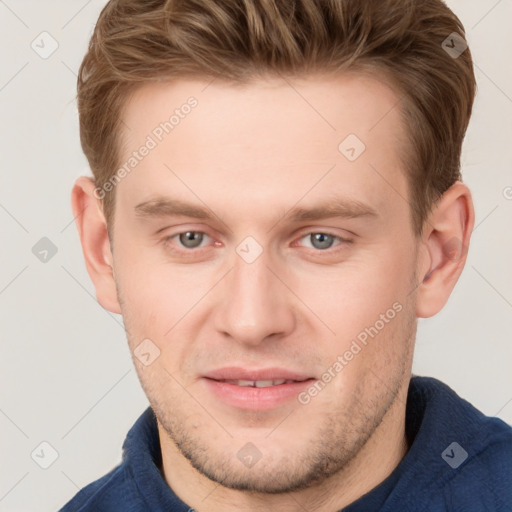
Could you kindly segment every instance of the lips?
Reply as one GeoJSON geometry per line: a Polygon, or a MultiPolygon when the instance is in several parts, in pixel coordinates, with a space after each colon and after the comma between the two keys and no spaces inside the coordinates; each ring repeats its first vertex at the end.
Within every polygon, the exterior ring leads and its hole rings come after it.
{"type": "Polygon", "coordinates": [[[271,410],[282,406],[291,401],[296,399],[297,395],[313,382],[314,378],[307,374],[281,367],[273,367],[261,369],[255,369],[232,366],[217,369],[209,372],[202,376],[201,383],[216,399],[225,404],[236,409],[259,411],[271,410]]]}
{"type": "Polygon", "coordinates": [[[314,378],[313,376],[302,373],[289,370],[285,368],[274,367],[263,369],[251,369],[239,367],[224,367],[209,372],[202,377],[241,386],[264,387],[279,385],[294,382],[300,382],[314,378]]]}
{"type": "Polygon", "coordinates": [[[258,411],[267,411],[281,407],[290,402],[296,400],[298,395],[313,382],[314,378],[302,373],[292,371],[282,368],[271,368],[256,370],[237,367],[217,369],[205,375],[200,379],[200,384],[216,401],[235,409],[258,411]]]}
{"type": "Polygon", "coordinates": [[[241,380],[223,380],[219,382],[226,382],[226,383],[244,387],[256,387],[260,388],[274,386],[296,382],[298,381],[293,380],[280,379],[274,380],[259,380],[257,381],[245,380],[239,379],[241,380]]]}

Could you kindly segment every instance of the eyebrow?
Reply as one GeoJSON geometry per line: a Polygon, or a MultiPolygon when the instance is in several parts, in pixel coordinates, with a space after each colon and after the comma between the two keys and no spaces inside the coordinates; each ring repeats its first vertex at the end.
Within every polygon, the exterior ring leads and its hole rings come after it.
{"type": "MultiPolygon", "coordinates": [[[[324,204],[310,208],[298,207],[294,207],[287,212],[279,221],[287,220],[293,222],[309,221],[335,217],[349,218],[372,217],[379,217],[378,212],[369,205],[357,200],[344,198],[332,198],[324,204]]],[[[209,208],[204,207],[176,199],[160,197],[145,201],[135,206],[135,212],[138,217],[143,218],[177,216],[181,216],[199,219],[213,219],[217,217],[209,208]]]]}

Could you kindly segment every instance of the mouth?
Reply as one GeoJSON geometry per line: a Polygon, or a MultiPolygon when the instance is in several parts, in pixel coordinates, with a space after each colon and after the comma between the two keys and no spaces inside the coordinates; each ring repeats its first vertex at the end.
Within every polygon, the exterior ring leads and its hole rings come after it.
{"type": "Polygon", "coordinates": [[[248,386],[255,385],[249,383],[266,383],[261,387],[272,385],[279,385],[289,381],[297,382],[307,380],[313,376],[298,371],[294,371],[285,366],[281,367],[253,368],[238,366],[226,366],[226,367],[215,369],[203,375],[203,377],[219,381],[227,381],[233,383],[242,383],[237,385],[248,386]]]}
{"type": "Polygon", "coordinates": [[[240,379],[216,379],[205,377],[201,380],[212,398],[214,402],[229,406],[231,408],[254,411],[264,411],[273,410],[298,400],[298,396],[302,392],[317,379],[311,378],[302,378],[301,380],[289,379],[262,379],[258,380],[240,379]]]}
{"type": "Polygon", "coordinates": [[[242,387],[251,387],[264,388],[274,386],[281,386],[281,385],[299,382],[303,382],[310,379],[295,380],[291,379],[262,380],[255,380],[257,381],[238,379],[240,380],[216,379],[210,379],[219,382],[223,382],[234,385],[242,387]]]}

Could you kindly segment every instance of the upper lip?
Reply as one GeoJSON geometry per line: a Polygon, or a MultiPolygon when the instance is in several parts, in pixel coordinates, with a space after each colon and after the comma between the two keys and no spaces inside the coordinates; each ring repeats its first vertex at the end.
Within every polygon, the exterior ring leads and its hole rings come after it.
{"type": "Polygon", "coordinates": [[[251,381],[274,380],[282,380],[280,379],[301,381],[314,378],[308,375],[283,368],[275,367],[260,369],[253,369],[238,367],[224,367],[209,372],[202,377],[218,380],[247,380],[251,381]]]}

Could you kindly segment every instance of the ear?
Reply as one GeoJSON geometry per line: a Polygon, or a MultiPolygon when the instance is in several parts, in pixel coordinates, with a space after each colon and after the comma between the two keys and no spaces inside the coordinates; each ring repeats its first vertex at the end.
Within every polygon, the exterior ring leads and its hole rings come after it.
{"type": "Polygon", "coordinates": [[[95,287],[97,299],[101,306],[111,312],[120,314],[121,310],[118,300],[114,277],[112,252],[108,235],[107,226],[100,199],[95,194],[95,184],[91,178],[83,176],[77,179],[72,190],[72,207],[76,225],[79,234],[87,270],[95,287]]]}
{"type": "Polygon", "coordinates": [[[474,210],[471,194],[467,186],[458,180],[439,199],[424,226],[424,232],[422,236],[422,255],[419,274],[423,280],[420,284],[417,296],[416,311],[417,316],[425,318],[435,315],[444,307],[465,265],[471,234],[474,224],[474,210]]]}

